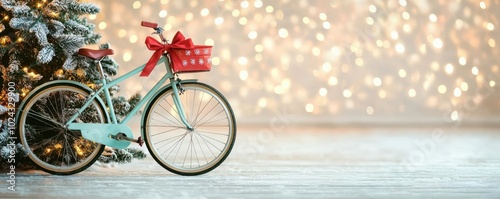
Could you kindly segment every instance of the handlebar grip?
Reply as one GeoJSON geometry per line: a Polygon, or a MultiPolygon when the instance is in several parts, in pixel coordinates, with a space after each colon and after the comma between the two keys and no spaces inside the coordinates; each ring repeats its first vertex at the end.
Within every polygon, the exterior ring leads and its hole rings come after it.
{"type": "Polygon", "coordinates": [[[158,24],[156,23],[144,21],[142,21],[141,24],[141,26],[146,27],[153,28],[157,28],[158,26],[158,24]]]}

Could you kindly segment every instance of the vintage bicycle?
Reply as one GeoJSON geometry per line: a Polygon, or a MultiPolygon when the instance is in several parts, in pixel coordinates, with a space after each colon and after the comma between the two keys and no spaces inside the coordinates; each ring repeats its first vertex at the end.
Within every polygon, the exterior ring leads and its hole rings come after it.
{"type": "Polygon", "coordinates": [[[146,144],[147,148],[154,160],[167,170],[180,175],[198,175],[206,173],[216,168],[228,157],[234,144],[237,130],[234,113],[226,98],[213,87],[194,79],[180,80],[179,73],[209,71],[211,67],[211,46],[194,45],[191,40],[186,38],[178,31],[171,43],[165,39],[162,28],[156,23],[142,21],[142,26],[154,29],[161,42],[150,36],[146,38],[147,47],[155,52],[149,62],[111,81],[107,79],[100,62],[105,56],[114,54],[111,49],[94,50],[88,49],[80,49],[78,54],[92,60],[101,73],[100,88],[93,90],[84,84],[69,80],[57,80],[46,83],[33,90],[19,106],[17,117],[20,143],[29,151],[29,158],[43,170],[49,173],[61,175],[69,175],[83,171],[93,164],[103,152],[105,146],[121,149],[128,147],[131,143],[146,144]],[[167,72],[123,119],[117,118],[109,89],[118,84],[141,72],[141,76],[147,76],[155,66],[164,63],[167,72]],[[141,123],[141,136],[134,138],[131,128],[126,125],[130,120],[144,106],[141,123]]]}

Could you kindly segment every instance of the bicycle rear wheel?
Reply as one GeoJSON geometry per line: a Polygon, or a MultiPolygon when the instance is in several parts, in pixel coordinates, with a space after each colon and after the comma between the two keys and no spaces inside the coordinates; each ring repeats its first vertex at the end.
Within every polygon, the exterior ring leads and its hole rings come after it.
{"type": "Polygon", "coordinates": [[[185,90],[180,96],[181,103],[184,108],[187,121],[195,130],[188,130],[181,122],[178,111],[175,107],[173,99],[173,88],[168,88],[153,98],[152,102],[146,109],[143,125],[144,140],[152,156],[161,166],[174,173],[181,175],[198,175],[206,173],[214,169],[222,163],[229,154],[234,144],[236,133],[236,125],[233,111],[225,98],[216,90],[210,86],[202,83],[194,82],[190,83],[183,83],[182,86],[185,90]]]}
{"type": "MultiPolygon", "coordinates": [[[[86,101],[89,91],[81,86],[70,83],[59,83],[49,85],[44,88],[37,90],[27,98],[25,103],[22,105],[18,125],[21,143],[29,152],[29,156],[32,161],[43,170],[49,173],[61,175],[68,175],[77,173],[86,169],[97,160],[104,149],[104,146],[98,143],[84,139],[80,133],[71,131],[65,127],[65,123],[73,116],[86,101]]],[[[95,99],[86,110],[82,112],[75,121],[83,123],[102,123],[107,121],[104,105],[95,99]]]]}

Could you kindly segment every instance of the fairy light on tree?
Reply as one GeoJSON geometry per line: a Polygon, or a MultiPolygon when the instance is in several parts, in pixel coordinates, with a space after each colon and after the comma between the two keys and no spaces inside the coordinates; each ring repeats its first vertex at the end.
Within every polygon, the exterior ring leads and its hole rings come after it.
{"type": "MultiPolygon", "coordinates": [[[[4,89],[9,82],[16,82],[16,88],[14,92],[18,95],[16,103],[20,103],[27,94],[39,85],[52,80],[61,79],[71,79],[84,83],[96,89],[101,85],[97,80],[100,72],[84,58],[74,55],[80,47],[97,43],[102,36],[94,32],[95,25],[87,21],[86,16],[97,14],[101,9],[94,4],[78,0],[1,0],[0,13],[0,62],[2,89],[0,96],[6,96],[6,90],[4,89]]],[[[137,93],[128,100],[123,97],[116,97],[112,100],[119,115],[123,115],[133,108],[140,97],[137,93]]],[[[114,60],[108,57],[101,61],[104,71],[110,78],[117,73],[117,65],[114,60]]],[[[76,139],[73,145],[77,155],[85,155],[91,146],[89,141],[84,143],[83,139],[76,139]]],[[[45,151],[39,151],[49,158],[52,153],[59,153],[62,148],[61,143],[46,143],[45,151]]],[[[7,141],[7,130],[4,123],[0,135],[0,149],[5,152],[7,141]]],[[[0,120],[5,118],[7,98],[0,98],[0,120]]],[[[2,151],[0,159],[0,164],[7,160],[2,151]]],[[[109,48],[109,44],[102,44],[99,48],[109,48]]],[[[114,161],[123,161],[118,158],[114,161]]],[[[88,117],[93,117],[90,113],[88,117]]]]}

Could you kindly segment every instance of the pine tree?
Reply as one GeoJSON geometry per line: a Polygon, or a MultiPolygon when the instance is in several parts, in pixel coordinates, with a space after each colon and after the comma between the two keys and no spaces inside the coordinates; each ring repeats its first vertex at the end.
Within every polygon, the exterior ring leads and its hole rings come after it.
{"type": "MultiPolygon", "coordinates": [[[[0,71],[1,75],[0,112],[0,124],[2,131],[0,135],[0,164],[6,161],[5,153],[8,149],[6,145],[8,143],[5,122],[7,107],[7,86],[9,82],[13,82],[17,85],[13,93],[18,105],[27,94],[37,86],[49,81],[59,79],[68,79],[78,81],[88,85],[92,88],[99,88],[99,71],[86,59],[75,54],[80,47],[87,45],[96,44],[101,36],[93,31],[95,25],[86,20],[85,15],[99,13],[99,7],[91,3],[86,3],[79,0],[1,0],[0,13],[0,71]]],[[[137,94],[128,100],[123,97],[114,97],[113,101],[118,115],[122,116],[128,113],[139,100],[141,96],[137,94]]],[[[110,78],[117,74],[118,65],[112,58],[107,57],[101,61],[105,73],[110,78]]],[[[109,44],[101,44],[100,49],[110,48],[109,44]]],[[[112,92],[117,91],[119,87],[113,87],[112,92]]],[[[20,154],[26,156],[19,148],[20,154]]]]}

